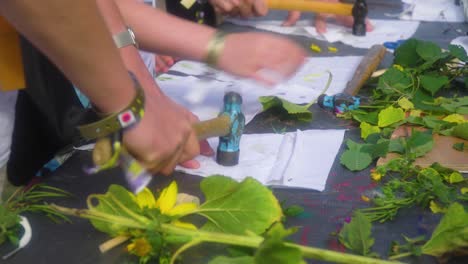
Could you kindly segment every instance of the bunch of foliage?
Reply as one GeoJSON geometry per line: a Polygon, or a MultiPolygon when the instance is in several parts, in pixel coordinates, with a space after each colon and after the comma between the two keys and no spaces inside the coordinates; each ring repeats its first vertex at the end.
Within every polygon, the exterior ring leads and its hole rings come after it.
{"type": "Polygon", "coordinates": [[[44,199],[66,197],[71,194],[57,188],[41,184],[37,184],[26,190],[20,188],[9,197],[4,203],[0,204],[0,245],[8,240],[13,244],[17,245],[19,241],[20,229],[20,214],[24,212],[35,212],[44,213],[54,220],[67,220],[67,218],[62,214],[54,210],[44,203],[44,199]]]}
{"type": "Polygon", "coordinates": [[[157,259],[161,263],[174,263],[184,251],[202,243],[216,243],[244,248],[249,248],[254,250],[245,250],[245,254],[239,255],[240,249],[235,256],[213,256],[209,264],[228,263],[252,264],[256,263],[295,264],[302,264],[305,257],[339,263],[394,263],[387,261],[299,245],[288,242],[284,239],[298,229],[296,228],[285,229],[281,222],[283,215],[279,202],[268,188],[252,178],[247,178],[239,183],[227,177],[214,175],[206,178],[201,182],[200,187],[206,199],[202,204],[198,204],[191,199],[181,199],[177,193],[177,184],[173,182],[161,192],[157,199],[148,188],[136,195],[117,185],[112,185],[106,194],[96,194],[88,196],[88,209],[72,209],[53,205],[52,208],[62,213],[90,219],[95,228],[123,241],[131,241],[127,246],[128,252],[139,257],[140,263],[145,263],[152,259],[157,259]],[[206,220],[202,225],[196,226],[187,220],[192,219],[194,215],[201,216],[206,220]]]}

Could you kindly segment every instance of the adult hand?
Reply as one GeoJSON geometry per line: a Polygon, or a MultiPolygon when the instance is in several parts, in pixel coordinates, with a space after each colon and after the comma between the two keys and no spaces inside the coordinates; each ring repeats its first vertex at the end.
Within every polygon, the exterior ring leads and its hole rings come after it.
{"type": "Polygon", "coordinates": [[[165,96],[158,96],[150,93],[146,93],[145,108],[145,114],[143,118],[137,126],[125,132],[124,137],[124,142],[127,148],[149,171],[154,173],[159,172],[168,176],[173,171],[176,165],[190,160],[200,153],[200,146],[196,136],[192,128],[192,117],[183,108],[178,106],[165,96]]]}
{"type": "Polygon", "coordinates": [[[155,55],[155,69],[156,73],[164,73],[168,71],[171,66],[175,63],[175,59],[173,57],[164,55],[155,55]]]}
{"type": "MultiPolygon", "coordinates": [[[[340,24],[348,27],[352,27],[355,19],[351,16],[343,16],[328,14],[316,14],[314,21],[314,25],[316,28],[317,33],[323,34],[327,32],[327,28],[326,21],[328,18],[332,18],[336,20],[340,24]]],[[[289,11],[288,16],[282,25],[285,26],[293,26],[299,19],[302,13],[298,11],[289,11]]],[[[369,33],[374,28],[369,19],[366,18],[366,29],[369,33]]],[[[339,2],[339,0],[319,0],[325,2],[339,2]]]]}
{"type": "Polygon", "coordinates": [[[236,16],[240,16],[243,18],[247,18],[255,16],[265,16],[268,12],[268,8],[264,0],[209,0],[210,4],[214,7],[215,12],[223,15],[236,16]]]}
{"type": "Polygon", "coordinates": [[[238,33],[227,35],[224,46],[224,49],[218,61],[218,67],[227,72],[241,76],[255,79],[266,84],[271,85],[276,83],[292,75],[303,64],[306,54],[305,50],[294,42],[282,37],[266,33],[238,33]]]}

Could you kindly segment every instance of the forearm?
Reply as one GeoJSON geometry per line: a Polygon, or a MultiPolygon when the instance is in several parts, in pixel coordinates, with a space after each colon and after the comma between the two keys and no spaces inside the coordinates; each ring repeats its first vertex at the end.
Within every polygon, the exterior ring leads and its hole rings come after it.
{"type": "MultiPolygon", "coordinates": [[[[126,68],[133,72],[145,91],[147,95],[161,95],[160,90],[145,65],[140,56],[137,48],[132,45],[120,48],[119,51],[126,68]]],[[[100,11],[111,34],[114,35],[126,30],[127,26],[114,0],[96,0],[97,4],[100,11]]]]}
{"type": "Polygon", "coordinates": [[[116,0],[117,3],[126,22],[131,26],[135,33],[141,49],[193,60],[202,61],[205,59],[207,51],[206,49],[209,41],[215,32],[212,28],[181,19],[145,5],[134,0],[116,0]]]}
{"type": "Polygon", "coordinates": [[[114,112],[120,110],[127,105],[135,93],[132,82],[120,58],[117,50],[93,0],[44,0],[40,1],[24,0],[2,0],[0,4],[0,13],[8,20],[27,38],[53,61],[73,83],[79,87],[102,112],[114,112]]]}

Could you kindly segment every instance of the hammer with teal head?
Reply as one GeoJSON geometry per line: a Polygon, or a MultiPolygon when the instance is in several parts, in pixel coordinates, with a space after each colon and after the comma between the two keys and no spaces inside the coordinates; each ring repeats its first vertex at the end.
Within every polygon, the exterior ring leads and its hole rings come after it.
{"type": "MultiPolygon", "coordinates": [[[[226,166],[233,166],[238,164],[240,153],[240,140],[244,130],[245,122],[245,118],[242,112],[242,98],[237,92],[227,92],[224,96],[224,102],[222,110],[218,117],[208,120],[196,123],[193,126],[199,140],[215,137],[219,137],[219,143],[216,155],[216,162],[221,165],[226,166]]],[[[93,161],[97,169],[96,171],[120,165],[124,171],[126,180],[130,189],[135,193],[141,191],[144,187],[148,185],[152,178],[151,174],[134,158],[128,153],[122,145],[119,137],[106,137],[98,140],[93,151],[93,161]]]]}

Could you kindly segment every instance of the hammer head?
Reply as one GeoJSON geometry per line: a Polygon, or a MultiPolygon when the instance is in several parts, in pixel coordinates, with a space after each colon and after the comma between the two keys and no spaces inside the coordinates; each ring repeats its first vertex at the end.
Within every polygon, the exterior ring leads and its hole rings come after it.
{"type": "Polygon", "coordinates": [[[238,164],[239,160],[239,154],[240,150],[239,146],[241,137],[243,133],[245,124],[245,118],[242,112],[242,98],[239,93],[233,92],[227,92],[224,97],[224,104],[223,109],[220,115],[226,115],[230,117],[231,125],[230,133],[225,136],[219,137],[219,144],[217,150],[216,160],[218,164],[226,166],[233,166],[238,164]]]}
{"type": "Polygon", "coordinates": [[[353,35],[360,36],[365,36],[366,34],[366,25],[365,21],[368,11],[367,4],[365,0],[356,0],[354,5],[352,9],[352,14],[354,19],[353,30],[352,28],[353,35]]]}

